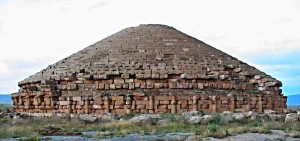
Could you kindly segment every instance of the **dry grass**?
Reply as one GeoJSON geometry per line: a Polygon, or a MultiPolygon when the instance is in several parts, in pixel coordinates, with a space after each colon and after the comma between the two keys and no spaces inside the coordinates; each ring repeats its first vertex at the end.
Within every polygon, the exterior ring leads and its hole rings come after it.
{"type": "Polygon", "coordinates": [[[294,133],[293,136],[296,137],[300,130],[300,122],[294,123],[275,122],[257,119],[257,120],[239,122],[237,121],[231,121],[229,122],[217,115],[214,120],[206,124],[202,124],[192,125],[187,123],[177,115],[163,115],[162,117],[169,120],[171,122],[168,124],[163,124],[159,125],[151,124],[134,124],[130,122],[126,121],[118,121],[103,123],[97,123],[87,124],[77,119],[63,118],[56,117],[50,118],[30,118],[23,120],[21,119],[17,120],[5,119],[0,117],[0,138],[8,138],[27,137],[24,139],[33,140],[37,140],[41,137],[35,130],[48,126],[56,127],[61,128],[68,132],[75,132],[94,131],[97,133],[89,136],[90,137],[99,137],[99,138],[116,135],[120,135],[121,136],[134,133],[145,135],[153,134],[158,135],[162,135],[166,133],[183,132],[188,132],[193,133],[200,138],[205,137],[210,137],[223,138],[229,136],[235,135],[248,132],[261,133],[270,133],[271,130],[282,130],[288,133],[294,133]]]}

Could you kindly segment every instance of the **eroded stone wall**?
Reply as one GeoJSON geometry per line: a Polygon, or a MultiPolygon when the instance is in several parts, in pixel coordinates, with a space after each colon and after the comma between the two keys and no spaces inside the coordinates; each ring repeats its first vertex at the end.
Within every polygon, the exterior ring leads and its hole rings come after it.
{"type": "Polygon", "coordinates": [[[13,97],[15,112],[42,113],[74,113],[97,114],[106,112],[113,113],[180,113],[188,111],[203,111],[208,113],[221,112],[223,111],[240,112],[250,111],[261,112],[266,109],[273,109],[279,113],[281,113],[283,109],[286,109],[286,97],[282,96],[275,96],[253,95],[252,94],[244,95],[233,94],[228,96],[220,95],[211,95],[213,96],[206,95],[184,96],[140,96],[136,95],[114,96],[93,96],[87,97],[83,96],[65,97],[49,97],[45,96],[13,97]]]}
{"type": "MultiPolygon", "coordinates": [[[[181,113],[187,111],[194,111],[215,112],[230,111],[234,112],[251,111],[262,112],[266,109],[272,109],[280,113],[286,108],[286,97],[282,95],[278,85],[268,86],[268,90],[273,93],[264,94],[260,91],[251,91],[248,89],[255,89],[255,83],[250,83],[254,80],[249,78],[249,84],[244,86],[238,85],[234,81],[224,80],[185,79],[180,75],[174,75],[168,79],[145,79],[129,78],[125,79],[117,76],[111,77],[105,80],[64,81],[44,81],[41,83],[37,83],[22,85],[22,92],[13,94],[14,109],[18,112],[41,113],[81,113],[94,114],[107,112],[116,113],[181,113]]],[[[270,83],[266,81],[265,83],[270,83]]]]}
{"type": "Polygon", "coordinates": [[[249,65],[223,52],[177,30],[171,27],[163,25],[139,25],[141,26],[127,28],[108,37],[74,54],[19,82],[20,91],[12,95],[15,110],[19,112],[43,112],[47,113],[51,112],[64,113],[94,113],[105,112],[126,113],[130,112],[151,113],[181,113],[182,111],[201,110],[208,112],[233,111],[246,111],[251,110],[260,112],[266,109],[272,109],[281,112],[283,108],[286,108],[286,97],[282,95],[281,82],[249,65]]]}

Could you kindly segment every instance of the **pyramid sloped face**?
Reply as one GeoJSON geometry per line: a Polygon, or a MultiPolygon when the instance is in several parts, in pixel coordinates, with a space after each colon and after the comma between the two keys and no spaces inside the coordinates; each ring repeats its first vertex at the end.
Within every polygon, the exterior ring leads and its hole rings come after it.
{"type": "Polygon", "coordinates": [[[141,26],[127,28],[108,37],[54,64],[19,83],[20,91],[14,95],[35,95],[35,92],[43,92],[51,91],[47,94],[54,96],[84,96],[107,95],[119,95],[141,93],[145,95],[162,95],[179,96],[187,94],[191,96],[200,95],[222,95],[239,94],[243,95],[258,94],[281,96],[281,82],[262,72],[217,49],[206,44],[171,27],[163,25],[139,25],[141,26]]]}
{"type": "Polygon", "coordinates": [[[225,53],[187,35],[182,33],[171,27],[160,25],[139,25],[141,26],[127,28],[70,56],[49,67],[33,76],[19,83],[21,84],[31,82],[40,81],[44,79],[49,80],[74,80],[90,78],[97,79],[106,79],[110,76],[121,75],[121,78],[127,78],[131,75],[137,75],[134,77],[144,79],[151,78],[155,79],[168,78],[168,75],[179,74],[181,78],[190,79],[209,79],[232,80],[238,83],[257,75],[255,80],[252,81],[258,80],[257,77],[269,79],[267,81],[276,83],[277,81],[271,77],[225,53]],[[80,76],[72,77],[76,74],[80,74],[80,76]]]}

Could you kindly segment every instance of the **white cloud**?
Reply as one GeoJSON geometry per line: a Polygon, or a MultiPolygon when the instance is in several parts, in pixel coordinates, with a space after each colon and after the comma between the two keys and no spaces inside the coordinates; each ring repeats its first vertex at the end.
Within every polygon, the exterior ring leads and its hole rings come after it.
{"type": "Polygon", "coordinates": [[[16,60],[18,59],[11,60],[7,60],[3,63],[5,67],[1,67],[2,65],[1,60],[0,63],[0,94],[2,93],[6,94],[9,93],[16,92],[18,88],[17,83],[30,75],[32,75],[41,70],[45,68],[50,64],[52,64],[57,61],[59,61],[52,58],[37,58],[39,59],[29,60],[16,60]]]}
{"type": "Polygon", "coordinates": [[[2,22],[0,20],[0,32],[2,29],[2,22]]]}
{"type": "Polygon", "coordinates": [[[103,1],[99,2],[95,4],[90,5],[87,9],[88,10],[94,10],[108,5],[110,3],[107,1],[103,1]]]}
{"type": "Polygon", "coordinates": [[[6,75],[11,73],[11,71],[8,67],[7,64],[0,60],[0,77],[2,75],[6,75]]]}

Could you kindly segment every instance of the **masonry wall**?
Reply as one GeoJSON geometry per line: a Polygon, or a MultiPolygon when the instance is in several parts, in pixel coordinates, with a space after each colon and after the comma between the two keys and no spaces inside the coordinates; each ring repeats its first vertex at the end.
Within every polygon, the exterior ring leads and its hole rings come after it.
{"type": "Polygon", "coordinates": [[[68,97],[57,97],[59,98],[45,96],[13,97],[15,112],[42,113],[76,113],[95,114],[107,112],[114,113],[180,113],[190,111],[202,111],[210,113],[221,112],[223,111],[240,112],[250,111],[261,112],[266,109],[272,109],[280,113],[286,108],[286,97],[282,96],[271,96],[255,95],[249,94],[246,96],[236,94],[236,95],[225,96],[221,95],[214,95],[210,96],[206,95],[194,96],[136,96],[132,95],[122,96],[96,96],[86,97],[82,96],[68,97]]]}
{"type": "MultiPolygon", "coordinates": [[[[37,83],[22,85],[22,92],[13,94],[14,109],[18,112],[37,113],[78,113],[95,114],[107,112],[114,113],[177,113],[179,114],[186,111],[202,111],[210,113],[226,111],[236,112],[251,111],[262,112],[266,109],[272,109],[280,113],[286,108],[286,102],[287,98],[280,93],[281,91],[277,85],[266,87],[273,93],[268,94],[258,91],[249,91],[255,87],[256,83],[250,83],[244,86],[236,84],[235,81],[221,80],[188,79],[180,78],[180,75],[174,75],[168,79],[151,79],[123,78],[116,76],[106,80],[86,80],[81,82],[77,81],[44,81],[41,83],[37,83]]],[[[249,81],[254,82],[251,78],[249,81]]],[[[263,83],[269,83],[267,81],[263,83]]]]}
{"type": "Polygon", "coordinates": [[[141,113],[180,113],[184,111],[199,110],[210,112],[233,111],[248,111],[250,110],[260,112],[266,109],[272,109],[281,112],[286,106],[286,98],[282,93],[281,87],[282,83],[274,78],[243,62],[221,51],[179,31],[174,28],[164,25],[142,25],[135,27],[130,27],[122,30],[80,51],[69,56],[25,79],[19,82],[19,92],[12,94],[15,110],[19,112],[66,113],[87,113],[94,114],[103,112],[124,113],[134,112],[141,113]]]}

